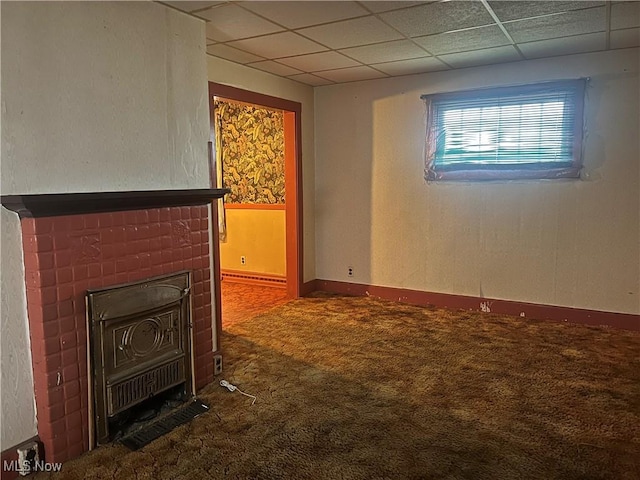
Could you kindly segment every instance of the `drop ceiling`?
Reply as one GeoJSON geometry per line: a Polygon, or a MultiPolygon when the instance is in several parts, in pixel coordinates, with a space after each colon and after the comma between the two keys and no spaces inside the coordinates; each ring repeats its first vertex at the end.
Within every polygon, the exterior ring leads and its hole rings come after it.
{"type": "Polygon", "coordinates": [[[451,0],[447,1],[174,1],[160,2],[206,20],[207,54],[314,86],[445,70],[570,54],[640,46],[640,1],[533,1],[451,0]]]}

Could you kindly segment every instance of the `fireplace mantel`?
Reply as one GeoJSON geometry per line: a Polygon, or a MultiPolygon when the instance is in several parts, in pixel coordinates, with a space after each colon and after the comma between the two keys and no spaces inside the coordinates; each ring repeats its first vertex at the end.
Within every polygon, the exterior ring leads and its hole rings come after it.
{"type": "Polygon", "coordinates": [[[229,192],[229,189],[190,189],[186,190],[121,191],[117,192],[94,192],[14,195],[1,195],[1,202],[4,207],[17,213],[20,218],[33,218],[92,213],[109,212],[178,206],[188,206],[205,205],[229,192]]]}
{"type": "Polygon", "coordinates": [[[2,205],[20,214],[26,296],[34,380],[34,390],[38,423],[38,436],[44,447],[47,462],[63,462],[76,457],[94,445],[92,422],[94,405],[89,388],[93,383],[88,356],[86,295],[90,291],[187,271],[191,277],[191,326],[193,330],[193,379],[196,391],[213,381],[215,312],[213,304],[212,263],[211,231],[213,219],[211,203],[229,191],[224,189],[179,190],[22,195],[1,196],[2,205]]]}

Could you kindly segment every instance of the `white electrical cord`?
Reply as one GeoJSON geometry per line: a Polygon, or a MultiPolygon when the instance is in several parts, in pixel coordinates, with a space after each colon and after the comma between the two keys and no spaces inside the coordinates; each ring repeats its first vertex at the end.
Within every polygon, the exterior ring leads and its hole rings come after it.
{"type": "Polygon", "coordinates": [[[235,385],[231,384],[225,380],[221,380],[220,382],[220,386],[227,388],[230,392],[238,391],[240,393],[245,396],[252,398],[253,400],[251,405],[253,405],[254,404],[256,400],[256,396],[246,393],[242,391],[238,388],[235,385]]]}

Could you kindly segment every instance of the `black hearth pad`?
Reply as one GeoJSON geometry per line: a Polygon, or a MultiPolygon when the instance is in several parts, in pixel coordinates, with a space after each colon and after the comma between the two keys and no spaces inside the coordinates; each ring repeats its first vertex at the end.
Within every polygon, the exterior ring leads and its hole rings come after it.
{"type": "Polygon", "coordinates": [[[188,422],[209,410],[209,406],[198,399],[194,399],[190,404],[177,410],[142,428],[120,439],[120,443],[126,446],[132,450],[137,450],[152,442],[154,440],[169,432],[175,428],[188,422]]]}

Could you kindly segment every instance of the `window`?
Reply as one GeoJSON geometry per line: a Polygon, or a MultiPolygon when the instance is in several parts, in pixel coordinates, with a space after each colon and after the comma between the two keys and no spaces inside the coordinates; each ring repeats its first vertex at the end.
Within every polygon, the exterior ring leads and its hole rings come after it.
{"type": "Polygon", "coordinates": [[[581,166],[582,117],[585,80],[581,79],[512,87],[497,88],[422,96],[427,105],[427,143],[426,180],[474,180],[578,178],[581,166]]]}

